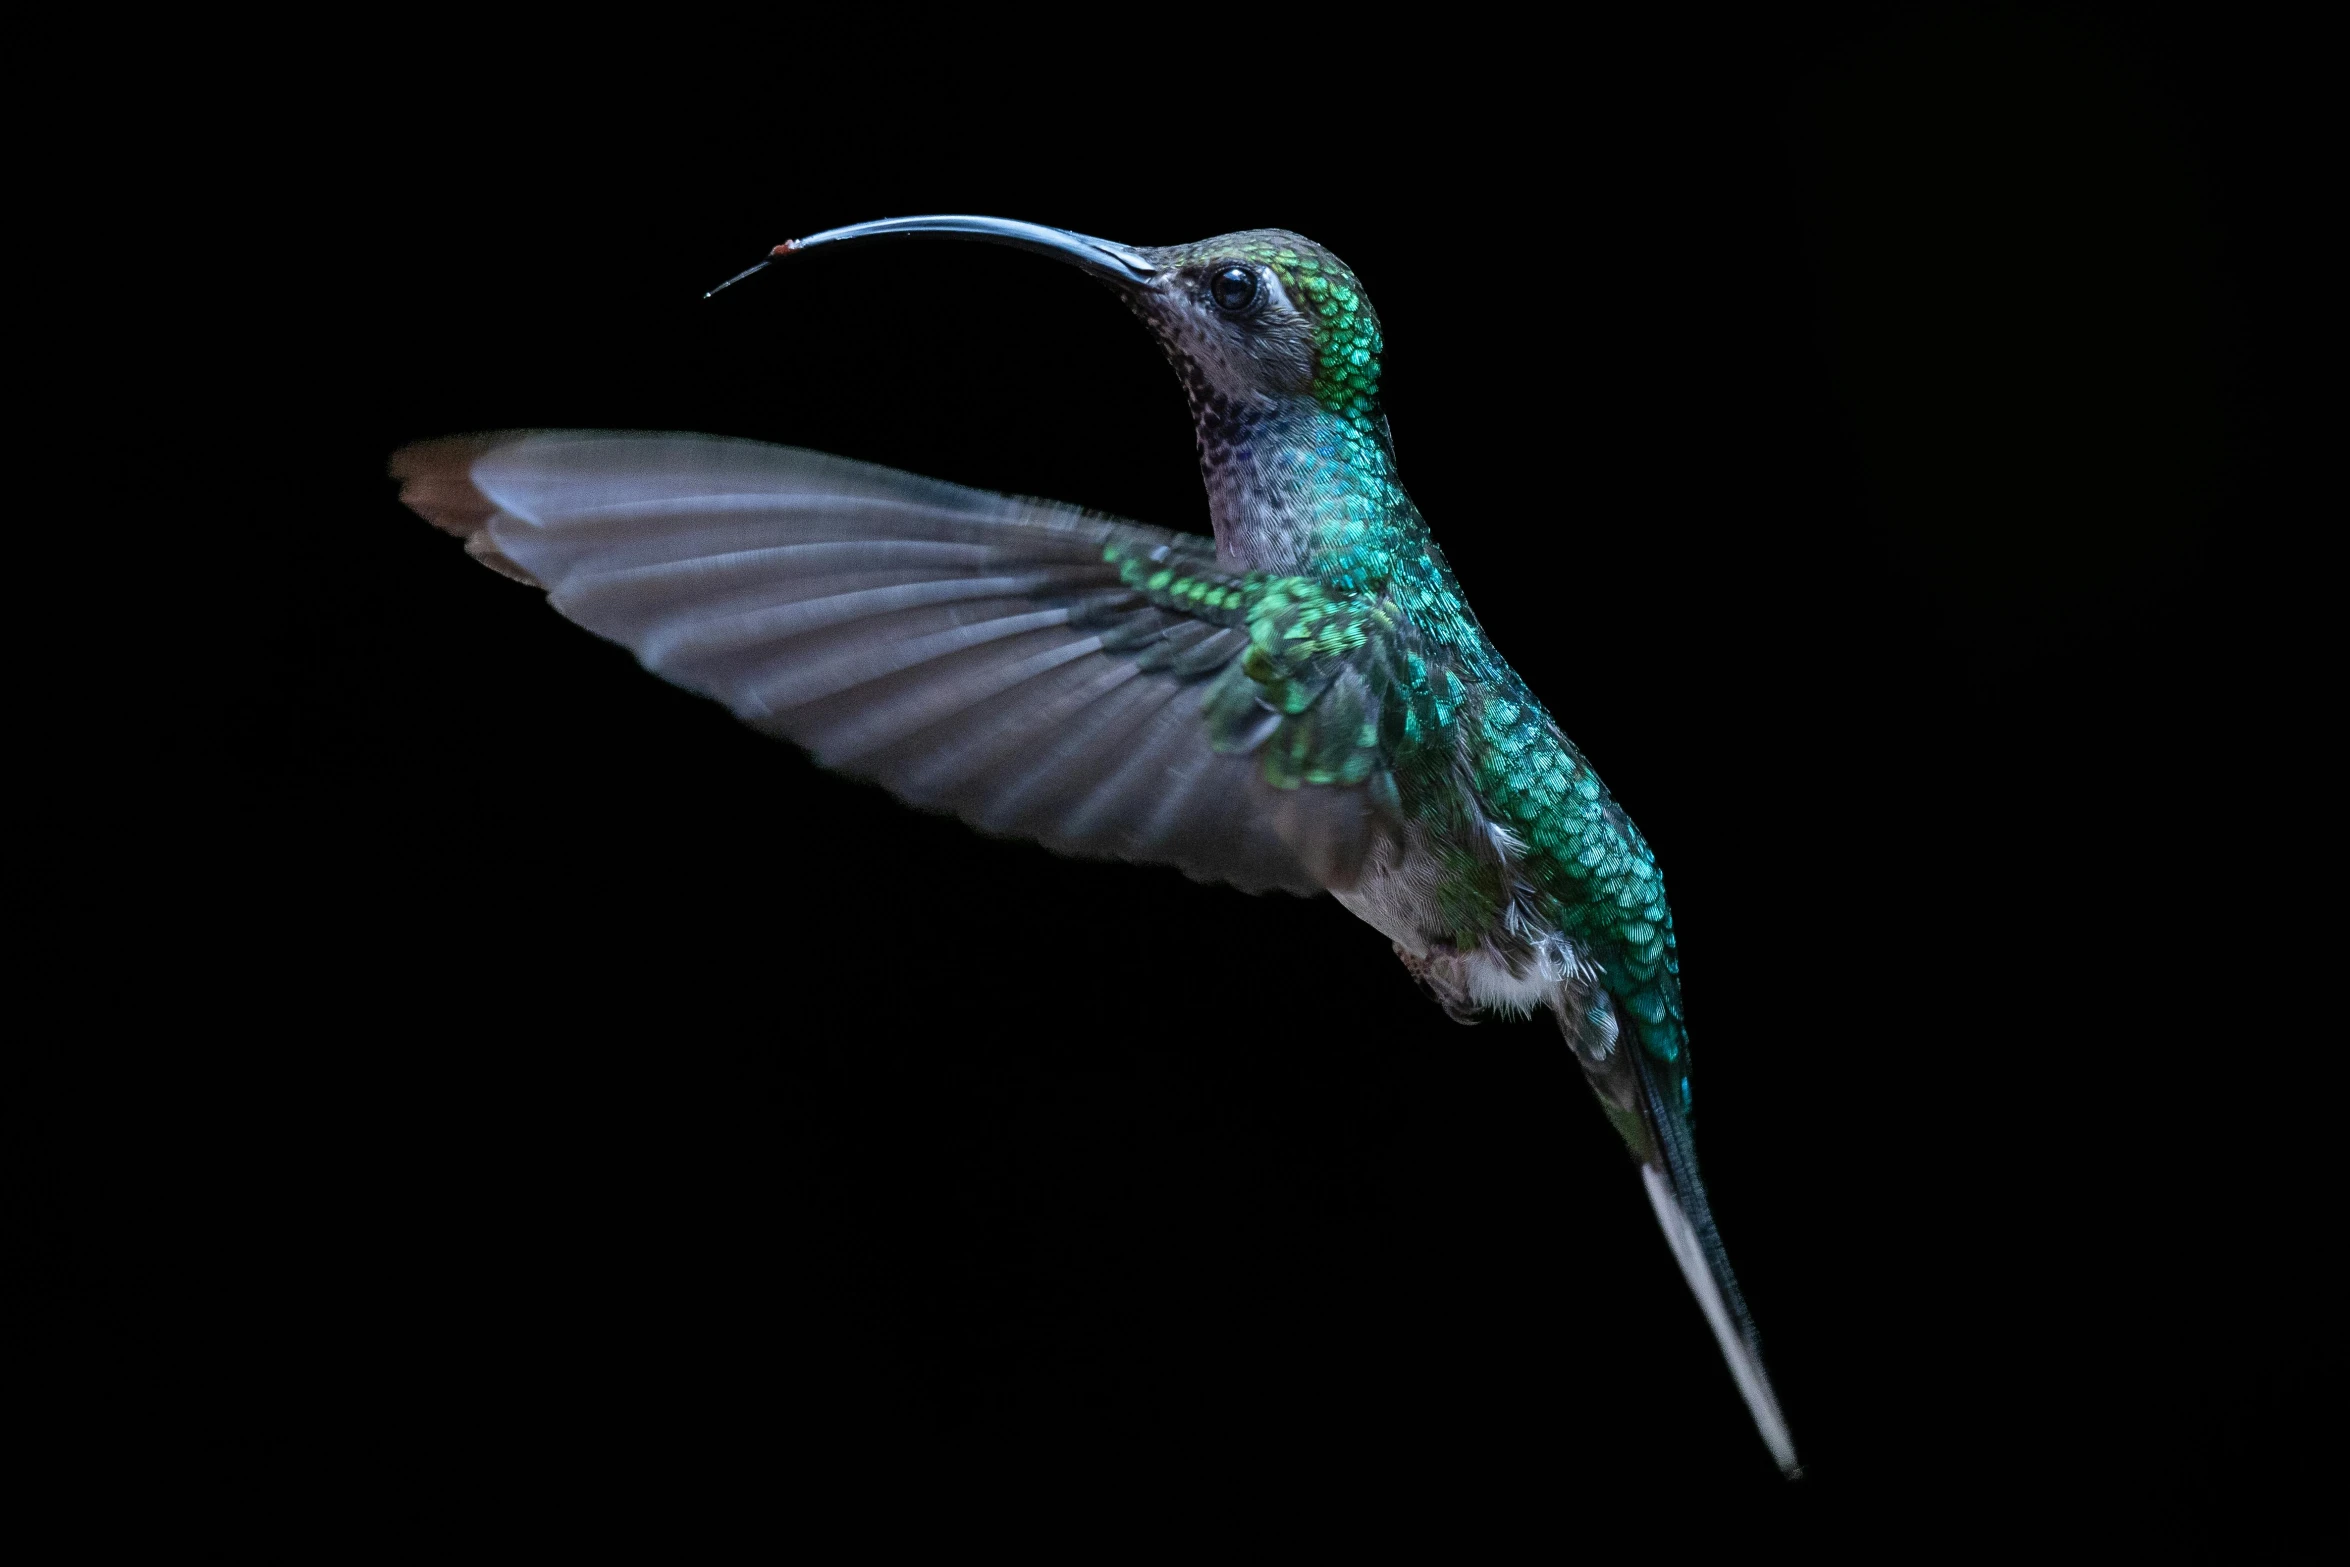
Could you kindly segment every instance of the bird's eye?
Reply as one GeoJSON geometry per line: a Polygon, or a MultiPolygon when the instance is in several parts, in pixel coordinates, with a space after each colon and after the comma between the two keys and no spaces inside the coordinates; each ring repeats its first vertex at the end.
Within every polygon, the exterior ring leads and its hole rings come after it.
{"type": "Polygon", "coordinates": [[[1210,293],[1217,307],[1223,312],[1236,315],[1244,312],[1257,302],[1260,290],[1257,275],[1250,268],[1234,265],[1217,272],[1210,282],[1210,293]]]}

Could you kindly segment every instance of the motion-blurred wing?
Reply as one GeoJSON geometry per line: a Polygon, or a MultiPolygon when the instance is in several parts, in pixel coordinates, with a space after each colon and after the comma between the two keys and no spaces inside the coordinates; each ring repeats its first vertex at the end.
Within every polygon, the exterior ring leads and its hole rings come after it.
{"type": "Polygon", "coordinates": [[[1254,694],[1237,664],[1250,639],[1208,540],[1115,521],[1056,504],[1003,497],[808,451],[704,436],[553,432],[462,438],[412,445],[392,460],[407,502],[496,570],[542,587],[565,616],[631,649],[654,673],[725,704],[748,724],[806,746],[822,764],[877,781],[906,800],[1069,853],[1176,865],[1195,877],[1305,894],[1351,883],[1389,819],[1359,774],[1318,784],[1258,756],[1285,729],[1303,741],[1311,714],[1280,711],[1254,694]]]}

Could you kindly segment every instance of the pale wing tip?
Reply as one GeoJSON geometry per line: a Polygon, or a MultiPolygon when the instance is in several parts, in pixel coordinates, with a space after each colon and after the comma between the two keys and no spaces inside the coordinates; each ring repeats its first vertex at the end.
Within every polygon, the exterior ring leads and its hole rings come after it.
{"type": "Polygon", "coordinates": [[[467,553],[492,570],[533,587],[544,586],[494,546],[486,529],[498,508],[472,481],[472,466],[502,439],[494,435],[445,437],[414,443],[395,452],[388,463],[388,474],[401,482],[400,500],[434,526],[464,540],[467,553]]]}
{"type": "Polygon", "coordinates": [[[1733,1322],[1726,1302],[1696,1236],[1665,1174],[1652,1164],[1640,1166],[1644,1185],[1670,1248],[1704,1314],[1760,1436],[1787,1479],[1800,1479],[1804,1473],[1792,1444],[1791,1435],[1767,1375],[1751,1347],[1733,1322]]]}

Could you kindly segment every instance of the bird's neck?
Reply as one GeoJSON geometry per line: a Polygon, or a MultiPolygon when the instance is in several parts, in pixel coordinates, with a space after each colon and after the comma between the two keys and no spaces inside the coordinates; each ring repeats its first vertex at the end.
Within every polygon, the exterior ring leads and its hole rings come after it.
{"type": "Polygon", "coordinates": [[[1213,395],[1194,402],[1199,451],[1219,557],[1240,569],[1314,575],[1351,591],[1378,592],[1386,588],[1402,556],[1419,557],[1427,543],[1426,527],[1395,477],[1393,449],[1383,418],[1362,411],[1334,412],[1309,399],[1252,405],[1213,395]]]}
{"type": "Polygon", "coordinates": [[[1396,479],[1392,439],[1377,413],[1335,413],[1315,404],[1279,406],[1244,413],[1200,404],[1199,447],[1219,558],[1235,569],[1311,576],[1342,592],[1386,598],[1412,623],[1426,647],[1442,650],[1470,679],[1506,675],[1506,666],[1482,633],[1446,561],[1415,505],[1396,479]]]}

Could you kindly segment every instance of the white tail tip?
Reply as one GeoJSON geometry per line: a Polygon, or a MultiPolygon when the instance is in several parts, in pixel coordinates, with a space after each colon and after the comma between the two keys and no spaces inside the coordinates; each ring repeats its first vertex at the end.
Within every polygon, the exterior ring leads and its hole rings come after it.
{"type": "Polygon", "coordinates": [[[1643,1164],[1641,1174],[1651,1202],[1670,1247],[1715,1336],[1735,1382],[1769,1451],[1784,1473],[1793,1478],[1801,1473],[1789,1431],[1765,1371],[1733,1320],[1692,1227],[1664,1174],[1652,1165],[1643,1164]]]}

